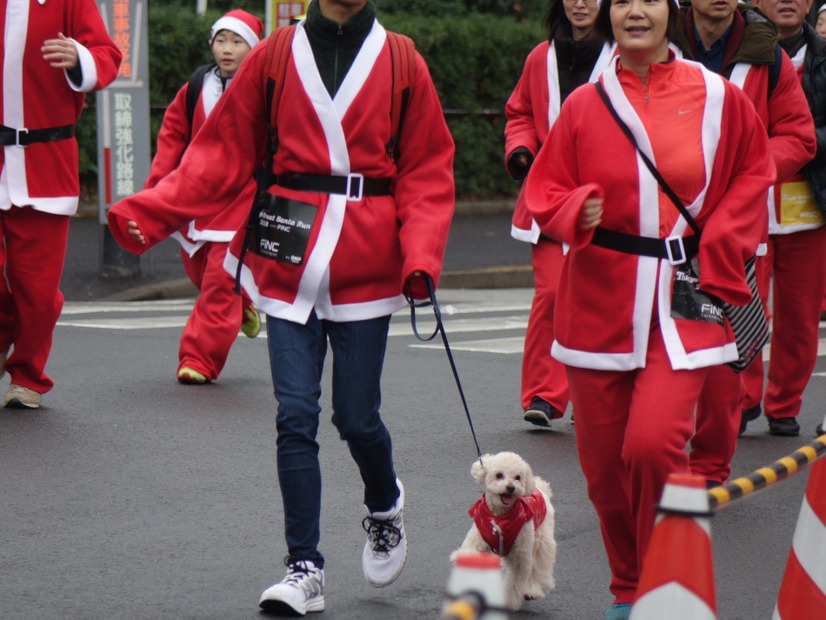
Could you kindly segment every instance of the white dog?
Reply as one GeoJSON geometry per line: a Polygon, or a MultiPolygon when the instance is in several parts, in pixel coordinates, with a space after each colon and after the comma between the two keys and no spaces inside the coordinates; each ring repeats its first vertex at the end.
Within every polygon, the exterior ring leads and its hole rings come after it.
{"type": "Polygon", "coordinates": [[[450,556],[452,560],[460,552],[493,552],[501,557],[504,570],[505,593],[509,606],[514,610],[520,609],[526,599],[542,598],[555,587],[554,570],[557,548],[555,533],[554,510],[550,501],[552,494],[548,482],[534,476],[528,463],[514,452],[501,452],[495,455],[487,454],[473,464],[471,471],[472,477],[486,489],[483,496],[469,511],[474,521],[461,547],[450,556]]]}

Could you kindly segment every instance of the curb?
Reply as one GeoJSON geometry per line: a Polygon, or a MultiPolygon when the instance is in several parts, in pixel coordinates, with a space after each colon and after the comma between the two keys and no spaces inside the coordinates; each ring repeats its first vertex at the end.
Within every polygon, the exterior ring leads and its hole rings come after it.
{"type": "MultiPolygon", "coordinates": [[[[470,201],[457,201],[455,204],[455,215],[463,216],[474,215],[491,215],[507,213],[512,213],[516,199],[517,198],[509,199],[470,201]]],[[[86,218],[97,218],[99,214],[99,208],[97,204],[83,201],[79,203],[78,210],[75,217],[86,218]]]]}

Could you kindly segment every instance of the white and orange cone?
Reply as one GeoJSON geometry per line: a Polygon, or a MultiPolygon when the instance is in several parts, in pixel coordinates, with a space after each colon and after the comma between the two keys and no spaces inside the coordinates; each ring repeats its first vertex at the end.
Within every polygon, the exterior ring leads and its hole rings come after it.
{"type": "Polygon", "coordinates": [[[714,620],[717,614],[710,532],[710,510],[704,478],[685,474],[671,474],[663,492],[656,524],[644,562],[636,597],[631,613],[630,620],[714,620]]]}
{"type": "Polygon", "coordinates": [[[440,617],[444,620],[506,620],[508,615],[505,598],[503,572],[499,556],[491,553],[480,553],[462,552],[457,555],[454,561],[454,567],[449,579],[447,589],[447,598],[440,617]]]}
{"type": "Polygon", "coordinates": [[[796,620],[812,618],[826,618],[826,459],[822,459],[813,465],[794,534],[793,540],[773,617],[773,620],[796,620]]]}

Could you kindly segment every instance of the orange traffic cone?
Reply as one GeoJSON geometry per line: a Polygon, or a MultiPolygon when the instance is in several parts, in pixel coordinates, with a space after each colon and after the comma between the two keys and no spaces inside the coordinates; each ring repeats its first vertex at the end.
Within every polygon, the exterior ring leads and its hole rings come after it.
{"type": "Polygon", "coordinates": [[[710,512],[704,477],[683,474],[671,474],[663,492],[656,524],[644,562],[636,597],[630,616],[631,620],[713,620],[716,616],[716,601],[710,533],[710,512]]]}
{"type": "Polygon", "coordinates": [[[795,531],[773,618],[775,620],[799,620],[813,618],[826,618],[826,459],[813,464],[795,531]]]}

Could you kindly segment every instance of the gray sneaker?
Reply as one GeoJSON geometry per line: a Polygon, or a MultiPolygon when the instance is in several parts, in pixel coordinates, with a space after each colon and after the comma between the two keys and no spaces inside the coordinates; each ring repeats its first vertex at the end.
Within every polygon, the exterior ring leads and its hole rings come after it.
{"type": "Polygon", "coordinates": [[[288,569],[287,574],[282,581],[271,586],[262,593],[259,603],[260,608],[267,613],[288,613],[292,615],[303,616],[310,612],[318,612],[323,611],[325,607],[323,595],[324,581],[324,571],[308,560],[287,563],[288,569]]]}
{"type": "Polygon", "coordinates": [[[401,572],[405,564],[407,553],[407,540],[403,525],[404,488],[400,480],[396,480],[400,494],[393,507],[387,511],[370,513],[362,522],[363,527],[367,533],[367,541],[363,550],[362,563],[364,576],[369,583],[375,587],[383,587],[394,582],[401,572]]]}

